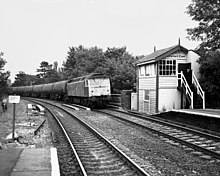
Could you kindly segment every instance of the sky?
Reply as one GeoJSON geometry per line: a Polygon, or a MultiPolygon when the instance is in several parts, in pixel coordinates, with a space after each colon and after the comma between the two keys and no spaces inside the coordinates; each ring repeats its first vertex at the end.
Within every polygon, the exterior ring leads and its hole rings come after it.
{"type": "Polygon", "coordinates": [[[128,52],[134,56],[152,54],[155,45],[157,50],[172,46],[177,44],[180,37],[181,45],[189,49],[195,49],[199,43],[187,39],[187,34],[186,29],[195,27],[197,25],[186,12],[186,8],[191,2],[191,0],[0,0],[0,51],[4,52],[4,58],[7,62],[4,69],[11,72],[10,78],[13,83],[15,75],[22,71],[28,74],[36,74],[36,71],[42,61],[47,61],[50,65],[57,61],[60,68],[65,60],[70,47],[77,47],[81,45],[87,48],[97,46],[105,51],[109,47],[122,47],[126,46],[128,52]]]}

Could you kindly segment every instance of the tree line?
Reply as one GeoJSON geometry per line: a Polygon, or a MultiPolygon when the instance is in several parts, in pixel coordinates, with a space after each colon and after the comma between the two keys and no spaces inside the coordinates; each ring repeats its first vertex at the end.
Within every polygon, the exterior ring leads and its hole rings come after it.
{"type": "MultiPolygon", "coordinates": [[[[52,65],[46,61],[41,62],[36,75],[30,75],[20,71],[16,76],[13,86],[41,84],[63,80],[87,74],[93,72],[100,72],[111,78],[112,84],[116,92],[125,89],[133,89],[136,81],[136,76],[134,63],[139,57],[134,57],[126,51],[126,47],[116,48],[109,48],[105,51],[97,47],[87,48],[81,46],[76,47],[70,47],[65,61],[64,60],[63,65],[60,69],[55,61],[52,65]]],[[[186,10],[186,12],[192,19],[198,23],[197,27],[187,29],[187,33],[189,40],[199,41],[200,43],[194,51],[200,55],[198,62],[201,65],[200,70],[201,75],[200,82],[205,92],[206,102],[206,107],[212,107],[210,108],[220,107],[220,32],[220,11],[219,0],[214,0],[210,1],[204,0],[192,0],[186,10]]],[[[9,81],[10,72],[4,70],[4,66],[7,62],[2,58],[4,53],[0,53],[0,96],[4,93],[9,81]]]]}
{"type": "Polygon", "coordinates": [[[25,73],[21,71],[16,75],[15,80],[12,86],[22,86],[42,84],[60,81],[69,79],[92,73],[102,73],[111,79],[112,88],[114,93],[117,93],[124,89],[126,90],[135,89],[136,75],[134,63],[139,57],[135,57],[127,52],[126,47],[114,48],[109,48],[105,51],[97,47],[86,48],[81,45],[77,47],[69,47],[66,59],[63,63],[62,67],[58,68],[58,62],[51,64],[46,61],[42,61],[36,71],[38,73],[35,75],[30,75],[25,73]]]}

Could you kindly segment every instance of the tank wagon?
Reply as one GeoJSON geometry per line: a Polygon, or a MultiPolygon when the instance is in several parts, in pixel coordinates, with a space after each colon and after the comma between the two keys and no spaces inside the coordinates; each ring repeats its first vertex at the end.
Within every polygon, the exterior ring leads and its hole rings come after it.
{"type": "Polygon", "coordinates": [[[23,96],[27,96],[41,98],[45,98],[55,100],[60,100],[71,103],[75,103],[91,107],[97,107],[95,106],[103,107],[107,104],[111,93],[110,90],[110,79],[102,74],[97,73],[93,73],[88,75],[75,78],[63,81],[52,83],[37,85],[30,86],[12,87],[11,89],[13,94],[17,94],[23,96]]]}

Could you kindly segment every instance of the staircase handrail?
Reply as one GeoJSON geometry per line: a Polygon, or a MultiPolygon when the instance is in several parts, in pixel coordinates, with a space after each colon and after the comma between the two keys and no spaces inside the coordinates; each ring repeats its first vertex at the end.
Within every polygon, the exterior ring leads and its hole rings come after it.
{"type": "Polygon", "coordinates": [[[197,90],[197,95],[198,93],[201,97],[203,101],[203,109],[205,109],[205,93],[201,87],[196,76],[195,75],[193,70],[192,72],[192,84],[194,84],[195,85],[197,90]]]}
{"type": "Polygon", "coordinates": [[[177,74],[182,76],[179,78],[178,76],[178,81],[180,78],[181,82],[181,88],[182,86],[183,84],[186,90],[186,95],[189,95],[191,102],[191,109],[193,109],[193,93],[190,88],[184,75],[182,71],[179,73],[177,74]]]}

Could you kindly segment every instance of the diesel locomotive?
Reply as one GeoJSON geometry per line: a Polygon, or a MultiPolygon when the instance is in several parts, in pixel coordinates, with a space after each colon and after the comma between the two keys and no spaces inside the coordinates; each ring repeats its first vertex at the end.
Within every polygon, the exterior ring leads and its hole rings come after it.
{"type": "Polygon", "coordinates": [[[11,93],[23,96],[39,98],[44,98],[54,100],[59,100],[70,103],[74,103],[83,105],[89,107],[105,107],[107,104],[111,94],[110,79],[102,74],[98,73],[93,73],[88,75],[87,75],[67,80],[52,83],[36,85],[29,86],[11,87],[11,93]]]}

